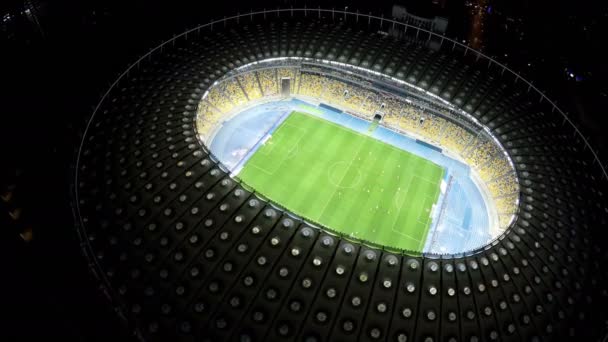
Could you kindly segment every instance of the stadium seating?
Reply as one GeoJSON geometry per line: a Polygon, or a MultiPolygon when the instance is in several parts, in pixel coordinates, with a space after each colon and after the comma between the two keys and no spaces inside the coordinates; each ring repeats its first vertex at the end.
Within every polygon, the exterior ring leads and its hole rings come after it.
{"type": "Polygon", "coordinates": [[[238,107],[243,105],[247,103],[248,99],[243,91],[236,78],[231,78],[223,83],[225,86],[225,95],[228,101],[234,105],[232,106],[238,107]]]}
{"type": "Polygon", "coordinates": [[[448,150],[453,151],[458,154],[462,153],[465,148],[470,145],[474,141],[475,137],[466,130],[455,124],[445,121],[445,127],[443,133],[440,138],[440,143],[448,148],[448,150]]]}
{"type": "Polygon", "coordinates": [[[479,175],[487,185],[492,197],[502,199],[496,202],[498,213],[509,215],[515,213],[517,208],[513,194],[518,191],[518,183],[506,156],[497,147],[490,137],[484,134],[474,133],[454,122],[449,118],[457,118],[457,114],[441,111],[444,117],[407,102],[402,98],[384,92],[376,91],[358,84],[357,80],[343,80],[324,74],[322,68],[313,68],[314,73],[300,73],[298,68],[276,67],[243,73],[227,80],[212,88],[204,106],[199,109],[204,120],[199,125],[199,135],[206,136],[213,131],[212,127],[222,119],[218,110],[225,113],[244,105],[250,101],[278,94],[279,85],[277,80],[287,77],[293,80],[291,88],[299,94],[314,98],[320,101],[336,105],[370,120],[377,111],[385,114],[382,124],[390,128],[407,132],[444,147],[463,158],[479,175]]]}
{"type": "MultiPolygon", "coordinates": [[[[606,217],[605,182],[584,145],[535,93],[523,81],[513,82],[498,66],[446,40],[438,52],[428,49],[425,41],[414,41],[415,30],[394,32],[399,39],[379,33],[391,28],[373,21],[366,30],[365,17],[340,20],[322,12],[291,17],[288,10],[280,15],[248,16],[202,31],[198,37],[178,40],[142,60],[103,101],[83,139],[73,199],[81,245],[100,288],[116,305],[114,309],[139,340],[277,341],[507,341],[599,341],[605,324],[606,259],[602,247],[606,217]],[[520,181],[484,136],[462,128],[447,114],[438,119],[399,98],[378,94],[368,109],[386,104],[383,125],[425,136],[439,130],[439,143],[472,163],[494,196],[503,228],[519,212],[510,230],[487,246],[487,236],[475,236],[468,244],[484,247],[461,254],[438,256],[396,251],[325,231],[296,218],[239,183],[210,155],[207,147],[199,145],[194,135],[208,132],[245,97],[253,100],[279,93],[275,71],[249,71],[237,77],[243,96],[235,85],[221,85],[221,78],[236,66],[280,55],[322,58],[369,67],[418,86],[447,100],[457,99],[476,118],[492,129],[512,158],[520,181]],[[210,87],[206,100],[198,101],[210,87]]],[[[328,86],[337,91],[341,87],[315,75],[304,73],[294,82],[294,93],[322,99],[328,86]]],[[[342,101],[358,107],[369,97],[350,83],[354,97],[342,101]]]]}
{"type": "Polygon", "coordinates": [[[240,84],[242,85],[247,96],[250,101],[254,101],[259,99],[263,97],[261,90],[254,72],[249,72],[236,76],[240,84]]]}
{"type": "Polygon", "coordinates": [[[262,93],[266,96],[273,96],[278,94],[279,86],[277,82],[277,78],[276,69],[264,69],[256,72],[262,88],[262,93]]]}
{"type": "Polygon", "coordinates": [[[324,79],[319,76],[311,74],[301,74],[299,89],[298,93],[307,96],[316,98],[320,97],[324,90],[324,86],[323,81],[324,79]]]}

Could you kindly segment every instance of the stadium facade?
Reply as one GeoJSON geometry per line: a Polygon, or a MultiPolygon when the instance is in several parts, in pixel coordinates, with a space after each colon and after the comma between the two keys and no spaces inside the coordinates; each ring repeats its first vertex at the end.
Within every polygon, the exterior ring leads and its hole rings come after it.
{"type": "Polygon", "coordinates": [[[379,17],[331,10],[286,9],[238,15],[192,29],[154,48],[125,71],[103,97],[88,124],[76,162],[74,210],[84,250],[103,289],[134,333],[142,339],[269,341],[297,340],[312,341],[486,341],[597,340],[606,321],[606,254],[600,247],[606,223],[606,172],[597,155],[566,114],[532,84],[502,64],[459,43],[421,29],[379,17]],[[499,234],[478,248],[444,255],[398,250],[343,235],[302,219],[239,182],[207,146],[222,119],[254,102],[282,96],[300,96],[313,102],[331,102],[364,119],[378,119],[382,126],[420,135],[422,140],[441,146],[473,168],[497,209],[499,234]]]}

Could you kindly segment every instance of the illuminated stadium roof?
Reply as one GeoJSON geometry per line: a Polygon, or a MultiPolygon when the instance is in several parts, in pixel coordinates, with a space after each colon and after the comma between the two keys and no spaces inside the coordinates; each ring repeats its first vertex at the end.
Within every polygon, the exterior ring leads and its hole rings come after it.
{"type": "Polygon", "coordinates": [[[606,222],[605,171],[585,139],[558,108],[531,84],[502,65],[454,41],[385,19],[336,11],[291,9],[242,15],[198,27],[160,45],[130,67],[107,91],[89,122],[76,163],[75,214],[84,249],[104,291],[133,331],[143,339],[199,339],[213,341],[352,341],[487,341],[596,340],[606,317],[606,261],[600,250],[606,222]],[[457,254],[411,253],[372,245],[313,226],[257,195],[245,184],[240,184],[199,139],[197,123],[201,100],[216,81],[238,68],[256,61],[282,57],[299,57],[339,62],[393,77],[395,82],[407,82],[432,97],[486,127],[512,160],[519,186],[517,217],[500,236],[481,248],[457,254]]]}

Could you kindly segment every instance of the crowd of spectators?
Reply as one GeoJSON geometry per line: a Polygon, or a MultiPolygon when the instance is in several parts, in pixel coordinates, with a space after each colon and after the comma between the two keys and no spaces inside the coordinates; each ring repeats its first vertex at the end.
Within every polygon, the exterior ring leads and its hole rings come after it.
{"type": "Polygon", "coordinates": [[[518,183],[507,158],[488,135],[473,133],[461,126],[432,112],[385,93],[364,88],[350,82],[345,82],[333,77],[325,77],[315,74],[303,73],[301,79],[300,94],[313,97],[332,104],[337,104],[362,116],[371,119],[377,112],[383,116],[382,125],[417,134],[425,140],[435,143],[461,156],[480,176],[487,185],[492,197],[500,200],[495,201],[499,213],[504,216],[503,221],[509,223],[510,218],[517,208],[517,201],[518,183]]]}
{"type": "Polygon", "coordinates": [[[393,129],[414,133],[423,139],[436,144],[458,155],[479,174],[480,178],[485,182],[495,202],[498,211],[507,224],[516,209],[518,186],[515,175],[506,157],[488,135],[472,132],[449,119],[397,96],[360,85],[356,82],[348,82],[332,76],[327,77],[315,73],[301,72],[297,68],[281,67],[272,69],[253,70],[228,79],[211,88],[208,95],[199,107],[199,117],[198,126],[199,134],[208,135],[224,114],[251,101],[270,96],[277,96],[280,92],[282,78],[290,78],[290,92],[309,97],[340,107],[371,121],[377,113],[383,118],[381,124],[393,129]]]}
{"type": "Polygon", "coordinates": [[[278,86],[276,69],[263,69],[255,72],[259,80],[262,90],[264,96],[273,96],[278,94],[279,84],[278,86]]]}
{"type": "Polygon", "coordinates": [[[252,101],[259,99],[263,97],[261,90],[254,72],[251,72],[237,76],[238,81],[242,85],[246,92],[249,100],[252,101]]]}

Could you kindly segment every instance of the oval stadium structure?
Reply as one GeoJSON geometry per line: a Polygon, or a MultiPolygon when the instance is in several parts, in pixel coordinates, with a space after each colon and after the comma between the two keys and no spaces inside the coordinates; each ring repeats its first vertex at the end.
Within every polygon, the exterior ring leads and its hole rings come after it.
{"type": "Polygon", "coordinates": [[[606,255],[601,246],[606,237],[606,172],[593,149],[565,113],[531,83],[502,64],[462,44],[425,30],[371,15],[320,9],[287,9],[242,14],[197,27],[159,45],[128,68],[107,91],[89,121],[76,162],[74,210],[83,248],[104,292],[136,337],[143,340],[262,341],[598,341],[607,323],[606,255]]]}

